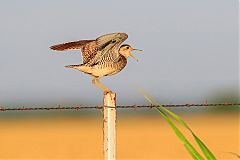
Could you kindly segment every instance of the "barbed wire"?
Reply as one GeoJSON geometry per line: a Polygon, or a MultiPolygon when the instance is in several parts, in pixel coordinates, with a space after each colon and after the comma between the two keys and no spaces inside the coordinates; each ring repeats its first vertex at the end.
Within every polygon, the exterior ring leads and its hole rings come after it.
{"type": "MultiPolygon", "coordinates": [[[[29,111],[46,110],[71,110],[90,109],[103,109],[103,107],[113,108],[115,107],[102,106],[86,106],[78,105],[74,106],[66,107],[59,105],[56,107],[44,107],[46,106],[40,107],[26,107],[24,106],[15,108],[13,107],[4,107],[0,106],[0,112],[9,111],[29,111]]],[[[240,106],[240,103],[230,103],[227,102],[223,103],[213,103],[191,104],[164,104],[160,106],[167,107],[211,107],[222,106],[227,107],[236,106],[240,106]]],[[[116,106],[116,108],[122,109],[137,108],[151,108],[160,107],[157,105],[130,105],[126,106],[116,106]]]]}

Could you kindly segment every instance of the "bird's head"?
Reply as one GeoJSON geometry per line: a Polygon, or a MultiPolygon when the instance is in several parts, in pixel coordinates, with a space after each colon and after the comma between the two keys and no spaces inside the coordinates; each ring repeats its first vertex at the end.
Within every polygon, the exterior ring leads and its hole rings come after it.
{"type": "Polygon", "coordinates": [[[119,53],[125,57],[126,58],[128,58],[130,56],[137,61],[139,60],[134,56],[133,55],[131,52],[132,51],[136,51],[141,52],[142,50],[132,48],[131,46],[127,44],[125,44],[121,45],[121,47],[119,49],[119,53]]]}

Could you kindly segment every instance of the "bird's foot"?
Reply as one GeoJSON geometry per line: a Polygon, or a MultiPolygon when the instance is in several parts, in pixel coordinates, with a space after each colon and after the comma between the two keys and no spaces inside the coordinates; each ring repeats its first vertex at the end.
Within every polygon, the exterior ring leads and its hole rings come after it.
{"type": "Polygon", "coordinates": [[[106,88],[103,92],[105,93],[103,94],[113,93],[111,90],[107,89],[106,88]]]}

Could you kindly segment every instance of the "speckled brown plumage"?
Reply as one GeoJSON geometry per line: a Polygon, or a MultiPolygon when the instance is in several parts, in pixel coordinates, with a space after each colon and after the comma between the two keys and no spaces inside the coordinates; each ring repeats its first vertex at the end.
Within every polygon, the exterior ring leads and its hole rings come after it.
{"type": "Polygon", "coordinates": [[[55,45],[50,47],[51,49],[59,51],[74,50],[81,50],[82,52],[83,63],[85,63],[89,61],[89,60],[93,58],[96,52],[97,47],[96,40],[81,40],[79,41],[71,42],[55,45]]]}
{"type": "Polygon", "coordinates": [[[69,68],[73,68],[81,71],[94,77],[93,83],[105,92],[110,90],[105,87],[99,80],[102,76],[110,76],[115,74],[119,72],[126,66],[128,57],[131,56],[135,59],[135,58],[130,51],[135,50],[129,45],[124,45],[120,46],[129,36],[125,33],[110,33],[112,34],[107,34],[100,37],[95,40],[83,40],[55,45],[50,47],[51,49],[59,51],[72,50],[81,50],[83,63],[78,65],[69,65],[65,67],[69,68]]]}

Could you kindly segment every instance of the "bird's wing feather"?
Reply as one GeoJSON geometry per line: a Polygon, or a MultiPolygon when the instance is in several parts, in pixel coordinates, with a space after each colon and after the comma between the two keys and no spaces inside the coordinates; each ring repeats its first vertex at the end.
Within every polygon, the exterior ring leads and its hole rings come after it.
{"type": "Polygon", "coordinates": [[[88,65],[93,65],[101,61],[106,60],[108,60],[106,59],[114,61],[118,58],[119,54],[118,49],[121,43],[127,39],[128,37],[129,36],[125,33],[112,33],[110,34],[104,35],[96,39],[97,49],[97,50],[94,57],[89,61],[88,60],[88,65]]]}
{"type": "Polygon", "coordinates": [[[50,49],[59,51],[72,50],[79,50],[85,45],[88,43],[93,42],[91,41],[96,41],[94,40],[79,40],[81,41],[67,42],[69,43],[58,44],[50,47],[50,49]]]}
{"type": "Polygon", "coordinates": [[[109,56],[113,57],[115,60],[118,56],[118,48],[121,43],[128,38],[127,33],[110,33],[112,34],[107,34],[100,37],[95,40],[83,40],[59,44],[50,47],[50,49],[51,49],[59,51],[74,50],[81,50],[83,59],[83,64],[91,65],[95,64],[100,61],[103,60],[104,57],[109,56]]]}
{"type": "Polygon", "coordinates": [[[75,50],[81,50],[82,54],[83,64],[87,62],[92,58],[95,56],[96,49],[97,45],[96,44],[96,40],[79,40],[81,41],[76,41],[60,44],[55,45],[50,47],[50,49],[52,49],[58,51],[75,50]]]}

